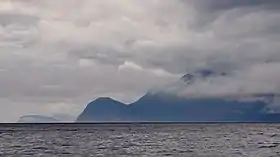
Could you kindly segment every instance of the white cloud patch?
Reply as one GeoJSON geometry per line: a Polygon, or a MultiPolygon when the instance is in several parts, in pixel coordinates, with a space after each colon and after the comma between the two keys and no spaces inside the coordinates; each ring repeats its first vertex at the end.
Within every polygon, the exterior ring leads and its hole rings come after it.
{"type": "Polygon", "coordinates": [[[31,114],[41,113],[45,115],[62,114],[75,114],[84,107],[87,102],[99,96],[110,96],[128,102],[134,100],[150,89],[176,80],[179,76],[197,69],[207,68],[232,73],[224,80],[213,80],[213,83],[202,82],[194,87],[192,91],[215,91],[219,93],[243,91],[248,92],[279,92],[279,83],[280,37],[279,33],[280,23],[279,1],[270,1],[250,0],[245,2],[241,0],[228,0],[222,3],[216,0],[203,0],[199,1],[189,0],[174,0],[170,1],[154,0],[122,0],[118,1],[110,0],[63,0],[59,1],[51,0],[2,0],[0,6],[0,98],[6,100],[1,103],[0,121],[13,121],[24,114],[31,114]]]}

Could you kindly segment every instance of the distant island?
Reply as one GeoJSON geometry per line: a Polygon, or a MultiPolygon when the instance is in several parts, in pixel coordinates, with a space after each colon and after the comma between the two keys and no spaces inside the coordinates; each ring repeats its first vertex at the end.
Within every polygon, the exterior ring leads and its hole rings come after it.
{"type": "Polygon", "coordinates": [[[16,122],[19,123],[56,123],[61,122],[58,119],[51,117],[39,115],[27,115],[20,117],[18,121],[16,122]]]}
{"type": "MultiPolygon", "coordinates": [[[[182,97],[166,91],[163,89],[155,92],[149,92],[137,101],[130,104],[125,104],[107,97],[99,98],[89,103],[82,113],[77,118],[76,122],[280,122],[280,114],[268,112],[267,108],[276,95],[271,93],[265,94],[251,94],[251,100],[239,100],[238,97],[234,98],[220,97],[182,97]]],[[[227,74],[223,72],[219,73],[213,72],[209,70],[196,71],[196,72],[184,75],[179,81],[182,82],[187,86],[193,84],[198,79],[206,79],[217,76],[222,77],[226,76],[227,74]]]]}

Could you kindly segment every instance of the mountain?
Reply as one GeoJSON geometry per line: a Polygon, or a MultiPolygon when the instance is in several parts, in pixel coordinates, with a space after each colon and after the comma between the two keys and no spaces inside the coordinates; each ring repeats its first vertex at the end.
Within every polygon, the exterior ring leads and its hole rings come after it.
{"type": "Polygon", "coordinates": [[[124,121],[129,118],[127,116],[128,114],[127,109],[128,107],[124,104],[115,100],[105,97],[101,97],[103,98],[99,98],[94,101],[90,102],[79,117],[78,117],[77,121],[89,122],[94,120],[95,121],[124,121]]]}
{"type": "MultiPolygon", "coordinates": [[[[267,113],[267,107],[268,105],[276,95],[272,94],[252,94],[250,99],[227,97],[181,97],[161,89],[161,90],[154,92],[149,92],[137,101],[131,104],[127,105],[109,98],[99,98],[89,103],[77,120],[77,122],[123,122],[127,121],[132,122],[148,121],[159,122],[280,122],[280,114],[267,113]]],[[[226,77],[228,74],[224,72],[214,72],[210,70],[200,70],[183,76],[180,80],[181,83],[185,84],[186,88],[194,83],[198,80],[206,80],[212,77],[226,77]]]]}
{"type": "Polygon", "coordinates": [[[210,77],[221,76],[225,76],[229,75],[225,72],[215,72],[208,69],[202,69],[204,70],[199,70],[192,72],[194,73],[189,73],[185,75],[182,77],[181,77],[180,81],[181,81],[189,85],[189,84],[193,84],[196,80],[201,79],[206,79],[210,77]]]}
{"type": "Polygon", "coordinates": [[[17,123],[55,123],[60,121],[52,117],[43,116],[39,115],[26,115],[21,117],[20,117],[17,123]]]}

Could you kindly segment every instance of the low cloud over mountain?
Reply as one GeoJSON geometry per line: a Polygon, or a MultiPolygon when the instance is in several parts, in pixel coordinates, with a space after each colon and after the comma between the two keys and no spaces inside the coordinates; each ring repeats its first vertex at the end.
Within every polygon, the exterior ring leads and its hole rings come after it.
{"type": "Polygon", "coordinates": [[[149,92],[137,101],[127,105],[110,98],[99,98],[89,103],[82,113],[77,117],[77,122],[280,122],[280,113],[273,106],[279,99],[279,95],[272,93],[254,94],[256,93],[227,93],[225,92],[217,94],[218,93],[208,91],[204,92],[189,94],[191,93],[183,93],[177,88],[179,87],[184,90],[190,87],[193,92],[193,85],[198,81],[202,80],[206,81],[214,77],[227,77],[227,74],[223,72],[219,73],[208,70],[200,70],[185,75],[177,82],[168,86],[149,92]],[[176,86],[179,82],[181,86],[176,86]]]}
{"type": "Polygon", "coordinates": [[[177,91],[181,96],[193,95],[223,95],[257,93],[280,93],[280,34],[280,4],[278,0],[174,0],[170,1],[154,0],[147,1],[137,0],[104,1],[100,0],[63,0],[59,1],[51,0],[18,0],[14,1],[4,0],[0,2],[0,100],[0,118],[2,122],[16,121],[22,114],[37,113],[41,115],[70,114],[70,116],[76,115],[81,112],[87,101],[100,96],[109,96],[129,103],[134,101],[151,88],[156,89],[176,81],[181,75],[202,69],[209,69],[216,72],[227,72],[225,77],[215,76],[208,79],[197,80],[193,85],[186,89],[182,89],[180,84],[177,91]]]}

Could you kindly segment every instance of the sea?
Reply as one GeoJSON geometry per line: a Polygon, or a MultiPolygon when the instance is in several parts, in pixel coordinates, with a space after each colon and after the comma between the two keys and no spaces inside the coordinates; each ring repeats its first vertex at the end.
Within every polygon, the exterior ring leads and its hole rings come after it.
{"type": "Polygon", "coordinates": [[[159,157],[163,156],[188,157],[237,157],[241,156],[256,157],[280,157],[280,124],[217,124],[212,124],[0,124],[0,157],[49,157],[53,156],[64,157],[132,157],[159,157]]]}

